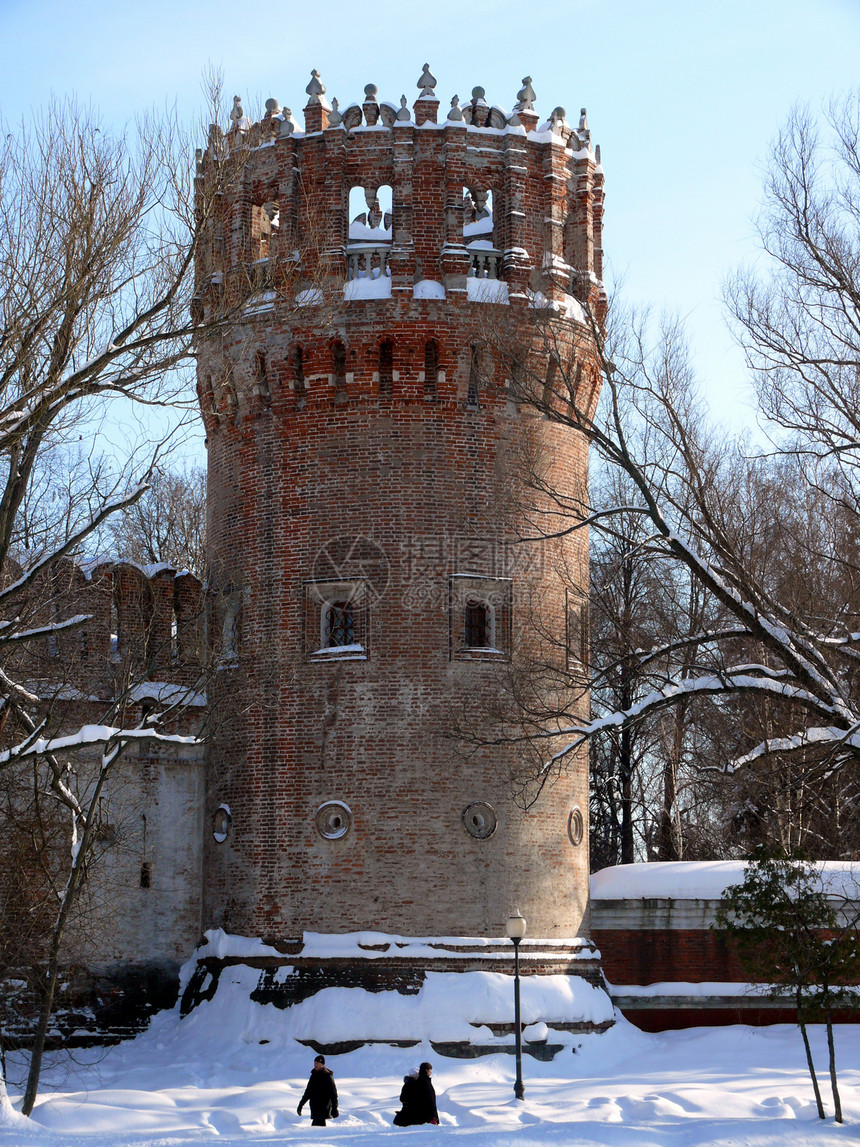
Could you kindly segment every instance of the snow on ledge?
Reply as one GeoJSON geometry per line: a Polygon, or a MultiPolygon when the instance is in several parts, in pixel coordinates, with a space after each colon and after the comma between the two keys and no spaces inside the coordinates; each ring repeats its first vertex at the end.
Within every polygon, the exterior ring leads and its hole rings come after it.
{"type": "MultiPolygon", "coordinates": [[[[591,900],[676,899],[720,900],[729,886],[743,882],[747,862],[739,860],[724,861],[680,862],[647,862],[614,866],[595,873],[591,878],[591,900]]],[[[832,861],[818,864],[825,890],[832,895],[860,900],[860,862],[832,861]]]]}
{"type": "Polygon", "coordinates": [[[204,941],[194,951],[186,962],[181,967],[179,975],[181,994],[189,982],[200,960],[207,958],[255,958],[263,956],[283,956],[277,949],[263,943],[261,939],[229,934],[220,928],[207,930],[204,934],[204,941]]]}
{"type": "Polygon", "coordinates": [[[586,320],[585,312],[580,302],[573,295],[565,294],[562,301],[558,302],[549,299],[541,291],[529,292],[533,308],[538,310],[549,309],[570,320],[585,324],[586,320]]]}
{"type": "Polygon", "coordinates": [[[132,686],[128,693],[129,700],[136,702],[146,699],[151,699],[163,704],[174,703],[180,706],[205,706],[207,702],[205,693],[199,692],[191,688],[170,683],[155,681],[145,681],[132,686]]]}
{"type": "Polygon", "coordinates": [[[320,305],[323,301],[323,295],[321,289],[316,286],[311,288],[307,288],[297,293],[295,300],[296,306],[300,307],[320,305]]]}
{"type": "MultiPolygon", "coordinates": [[[[311,1040],[327,1043],[354,1040],[446,1040],[485,1045],[499,1044],[500,1050],[513,1042],[513,1035],[495,1036],[489,1024],[511,1022],[512,974],[491,971],[427,972],[417,994],[406,996],[395,990],[372,992],[359,987],[326,987],[284,1010],[270,1004],[255,1004],[250,998],[259,984],[260,970],[239,965],[232,967],[229,977],[221,976],[214,998],[202,1001],[182,1020],[184,1034],[196,1031],[203,1040],[221,1041],[226,1036],[244,1044],[278,1040],[286,1036],[298,1041],[311,1040]]],[[[544,1039],[544,1025],[578,1023],[611,1024],[615,1014],[609,994],[577,975],[525,976],[521,982],[522,1023],[531,1027],[527,1039],[544,1039]]],[[[195,962],[188,962],[181,971],[183,991],[195,968],[195,962]]],[[[286,966],[274,973],[273,985],[284,982],[293,972],[286,966]]]]}
{"type": "Polygon", "coordinates": [[[707,982],[658,982],[645,985],[619,985],[607,983],[607,988],[612,998],[620,996],[642,998],[665,997],[688,997],[692,998],[715,997],[768,997],[775,989],[770,985],[762,983],[740,982],[707,982]]]}
{"type": "MultiPolygon", "coordinates": [[[[304,932],[301,957],[383,959],[392,955],[415,959],[475,959],[475,948],[485,949],[480,954],[481,959],[510,959],[512,948],[511,941],[505,937],[408,937],[378,932],[357,932],[338,934],[304,932]],[[471,950],[460,952],[450,950],[454,948],[467,948],[471,950]]],[[[520,945],[520,960],[546,959],[547,945],[575,948],[580,950],[569,954],[565,952],[565,958],[582,959],[595,959],[590,943],[580,938],[557,939],[525,938],[520,945]]]]}
{"type": "Polygon", "coordinates": [[[507,305],[509,301],[508,285],[506,281],[490,279],[480,279],[472,277],[467,277],[466,282],[468,300],[472,302],[507,305]]]}
{"type": "Polygon", "coordinates": [[[344,284],[344,297],[346,301],[376,299],[385,299],[391,297],[391,278],[384,274],[376,277],[362,277],[350,280],[344,284]]]}
{"type": "Polygon", "coordinates": [[[413,289],[413,297],[416,299],[433,299],[444,300],[446,296],[445,288],[441,283],[430,280],[422,280],[414,284],[413,289]]]}

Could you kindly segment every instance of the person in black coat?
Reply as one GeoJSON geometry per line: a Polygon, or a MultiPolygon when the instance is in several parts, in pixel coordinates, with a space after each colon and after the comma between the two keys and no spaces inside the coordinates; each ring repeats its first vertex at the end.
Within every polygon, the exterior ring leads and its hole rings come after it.
{"type": "Polygon", "coordinates": [[[431,1079],[433,1066],[428,1062],[422,1062],[419,1068],[418,1075],[410,1074],[404,1077],[404,1082],[400,1097],[402,1108],[394,1117],[394,1125],[405,1126],[439,1123],[435,1092],[431,1079]]]}
{"type": "Polygon", "coordinates": [[[325,1059],[322,1054],[315,1057],[313,1068],[303,1095],[297,1107],[297,1112],[301,1117],[304,1104],[309,1103],[313,1126],[326,1126],[327,1118],[339,1118],[338,1097],[332,1071],[325,1067],[325,1059]]]}

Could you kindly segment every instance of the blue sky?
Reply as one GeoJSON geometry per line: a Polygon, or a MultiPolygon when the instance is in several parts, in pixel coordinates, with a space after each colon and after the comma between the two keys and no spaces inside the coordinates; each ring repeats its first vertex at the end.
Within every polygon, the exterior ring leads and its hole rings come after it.
{"type": "Polygon", "coordinates": [[[311,67],[318,67],[329,94],[344,103],[361,99],[364,83],[377,83],[381,99],[415,98],[422,63],[429,60],[442,101],[482,84],[490,101],[510,108],[524,75],[532,75],[540,114],[562,103],[571,118],[586,105],[594,141],[601,143],[607,183],[605,242],[610,274],[630,300],[680,312],[687,318],[694,355],[715,416],[736,426],[749,418],[742,362],[724,326],[719,298],[722,280],[733,267],[756,256],[753,224],[769,142],[795,101],[807,102],[816,110],[857,83],[860,54],[860,1],[852,0],[575,0],[495,0],[491,3],[408,2],[247,4],[239,0],[146,0],[133,4],[89,0],[0,0],[0,112],[14,122],[53,93],[73,93],[97,106],[107,118],[121,122],[146,105],[175,100],[190,117],[201,105],[201,74],[209,62],[223,67],[228,94],[241,93],[248,111],[271,94],[299,113],[311,67]]]}

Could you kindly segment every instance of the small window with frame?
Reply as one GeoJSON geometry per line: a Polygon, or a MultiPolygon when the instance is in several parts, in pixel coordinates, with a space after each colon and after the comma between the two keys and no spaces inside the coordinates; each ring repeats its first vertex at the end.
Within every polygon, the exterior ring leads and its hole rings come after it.
{"type": "Polygon", "coordinates": [[[351,581],[315,581],[305,583],[305,654],[311,661],[341,660],[366,660],[368,653],[368,597],[364,578],[351,581]]]}
{"type": "Polygon", "coordinates": [[[590,638],[589,627],[589,599],[570,587],[566,587],[566,630],[567,668],[580,673],[588,673],[589,667],[590,638]]]}
{"type": "Polygon", "coordinates": [[[449,582],[449,641],[451,658],[457,660],[496,660],[509,658],[511,646],[512,579],[463,574],[451,576],[449,582]]]}

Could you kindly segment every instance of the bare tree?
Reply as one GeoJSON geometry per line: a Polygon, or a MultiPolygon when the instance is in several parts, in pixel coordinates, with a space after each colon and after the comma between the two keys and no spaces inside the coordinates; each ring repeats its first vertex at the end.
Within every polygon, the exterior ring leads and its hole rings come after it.
{"type": "MultiPolygon", "coordinates": [[[[97,838],[99,798],[113,766],[128,748],[147,740],[188,741],[194,734],[177,731],[176,720],[193,689],[175,691],[164,704],[157,699],[144,710],[132,703],[131,679],[123,679],[98,724],[70,725],[70,713],[37,680],[38,651],[48,642],[60,642],[90,619],[54,588],[52,573],[65,558],[78,554],[111,515],[134,505],[147,491],[146,481],[118,465],[104,467],[81,451],[77,461],[87,480],[69,479],[53,510],[43,495],[55,485],[64,444],[92,433],[109,400],[156,406],[186,402],[195,338],[206,332],[193,311],[196,244],[208,218],[218,213],[221,187],[195,188],[189,136],[173,113],[145,116],[124,132],[113,132],[90,111],[57,100],[29,124],[3,126],[0,156],[0,571],[0,669],[2,746],[0,768],[5,780],[35,777],[35,787],[12,795],[17,810],[46,791],[67,822],[66,861],[45,886],[44,912],[51,914],[46,976],[23,1110],[29,1115],[35,1101],[42,1054],[59,971],[62,942],[97,838]],[[91,775],[74,763],[96,753],[91,775]]],[[[241,178],[241,155],[223,168],[224,180],[241,178]]],[[[211,330],[223,330],[232,315],[221,312],[211,330]]],[[[38,870],[44,854],[31,850],[31,871],[38,870]]]]}
{"type": "Polygon", "coordinates": [[[111,550],[117,557],[147,564],[165,562],[179,569],[188,569],[202,579],[206,570],[205,520],[206,473],[198,468],[193,467],[182,470],[155,469],[150,477],[149,488],[142,498],[109,521],[107,529],[111,550]]]}
{"type": "MultiPolygon", "coordinates": [[[[522,352],[521,399],[545,416],[584,435],[604,461],[624,474],[632,494],[624,505],[592,506],[573,491],[546,490],[536,469],[527,479],[554,501],[556,517],[534,514],[534,533],[545,538],[585,528],[611,532],[620,517],[639,517],[648,551],[684,576],[708,604],[699,627],[663,639],[637,656],[640,670],[671,666],[664,679],[647,693],[587,721],[569,719],[556,707],[539,721],[531,710],[527,726],[513,717],[499,722],[496,739],[546,746],[529,790],[530,798],[587,742],[611,729],[620,732],[711,699],[736,724],[718,773],[753,772],[775,761],[792,764],[808,786],[820,787],[855,767],[860,756],[860,698],[856,681],[860,648],[856,588],[858,402],[860,366],[860,102],[852,97],[830,115],[832,150],[826,149],[806,116],[796,112],[774,148],[762,234],[776,265],[771,278],[741,276],[729,296],[759,385],[762,412],[774,430],[775,450],[791,458],[800,484],[792,494],[804,506],[828,507],[823,528],[816,513],[788,513],[776,494],[780,476],[771,459],[751,457],[748,445],[714,433],[699,398],[681,329],[670,321],[655,327],[612,311],[606,330],[591,322],[591,339],[601,363],[604,394],[597,416],[591,413],[589,388],[582,386],[574,332],[565,343],[536,308],[532,331],[522,352]],[[765,724],[741,720],[755,704],[768,712],[765,724]]],[[[503,331],[487,335],[499,357],[511,358],[511,336],[503,331]]]]}

